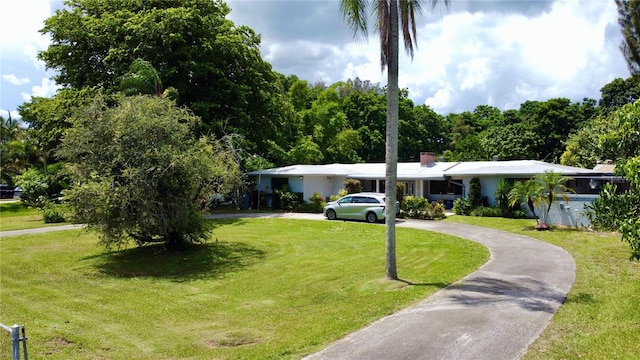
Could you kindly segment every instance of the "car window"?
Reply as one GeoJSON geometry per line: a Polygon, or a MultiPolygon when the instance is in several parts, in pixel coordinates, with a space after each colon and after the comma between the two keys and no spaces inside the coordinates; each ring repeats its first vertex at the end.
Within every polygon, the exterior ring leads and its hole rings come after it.
{"type": "Polygon", "coordinates": [[[354,197],[347,197],[340,199],[337,203],[344,204],[352,203],[352,198],[354,197]]]}
{"type": "Polygon", "coordinates": [[[367,203],[380,204],[380,202],[377,198],[370,197],[366,198],[366,200],[367,203]]]}

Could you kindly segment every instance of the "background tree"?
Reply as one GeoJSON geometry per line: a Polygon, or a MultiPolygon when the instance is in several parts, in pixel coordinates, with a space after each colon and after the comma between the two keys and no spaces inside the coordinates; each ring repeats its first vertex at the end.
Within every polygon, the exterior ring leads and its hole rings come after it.
{"type": "Polygon", "coordinates": [[[236,26],[226,18],[231,9],[221,0],[178,0],[174,1],[152,0],[145,1],[129,0],[74,0],[65,2],[65,7],[46,20],[42,33],[52,37],[48,49],[38,54],[47,67],[57,71],[55,78],[58,84],[71,88],[102,87],[108,92],[117,90],[124,75],[130,72],[130,66],[137,59],[143,59],[153,66],[164,83],[174,86],[180,95],[178,105],[186,105],[204,120],[202,132],[221,135],[236,133],[244,135],[249,151],[266,153],[267,139],[275,138],[278,131],[277,121],[282,107],[278,77],[273,71],[270,64],[263,60],[259,51],[260,37],[247,26],[236,26]]]}
{"type": "MultiPolygon", "coordinates": [[[[401,1],[395,0],[366,2],[362,0],[341,0],[341,10],[345,20],[352,28],[355,34],[362,32],[366,36],[368,29],[368,3],[375,9],[376,21],[376,26],[380,36],[382,69],[387,68],[387,104],[385,160],[386,164],[385,179],[385,191],[387,215],[386,220],[386,278],[394,280],[398,279],[396,265],[395,241],[396,199],[397,175],[399,99],[398,78],[399,26],[402,30],[405,48],[412,57],[417,34],[416,30],[415,15],[420,12],[420,2],[415,0],[401,1]]],[[[438,0],[432,0],[431,2],[434,7],[438,0]]]]}
{"type": "Polygon", "coordinates": [[[566,141],[566,149],[561,158],[561,164],[569,166],[573,166],[585,168],[592,168],[597,164],[598,160],[606,160],[606,156],[602,141],[603,136],[613,132],[619,127],[619,118],[615,116],[603,116],[594,119],[575,133],[570,135],[566,141]]]}
{"type": "Polygon", "coordinates": [[[0,115],[0,174],[2,183],[13,186],[15,176],[19,175],[27,166],[27,161],[26,147],[28,146],[26,140],[26,131],[20,127],[19,123],[10,114],[6,118],[0,115]]]}
{"type": "Polygon", "coordinates": [[[622,29],[623,41],[620,48],[627,62],[630,72],[634,77],[640,74],[640,2],[636,0],[616,0],[619,15],[618,22],[622,29]]]}
{"type": "Polygon", "coordinates": [[[631,259],[640,260],[640,195],[637,190],[640,189],[640,155],[627,160],[623,167],[623,172],[627,179],[629,179],[632,185],[632,189],[626,194],[626,198],[630,200],[627,213],[622,215],[622,225],[619,230],[622,232],[622,240],[628,242],[631,248],[631,259]]]}
{"type": "Polygon", "coordinates": [[[599,100],[598,107],[601,114],[606,115],[619,108],[627,104],[632,103],[639,99],[640,99],[640,83],[638,78],[630,77],[626,79],[617,78],[605,85],[600,89],[601,95],[601,99],[599,100]]]}
{"type": "Polygon", "coordinates": [[[87,224],[90,229],[98,230],[102,235],[102,241],[107,247],[125,245],[130,239],[139,244],[163,242],[170,247],[178,247],[208,239],[208,233],[200,213],[200,204],[203,199],[209,198],[216,189],[216,180],[239,172],[238,164],[220,148],[215,149],[207,139],[196,140],[191,130],[198,125],[199,119],[186,110],[176,107],[172,101],[160,97],[134,96],[115,99],[116,106],[110,107],[105,97],[97,97],[93,103],[76,113],[73,126],[64,138],[61,154],[69,163],[71,175],[75,185],[66,195],[74,211],[76,221],[87,224]]]}

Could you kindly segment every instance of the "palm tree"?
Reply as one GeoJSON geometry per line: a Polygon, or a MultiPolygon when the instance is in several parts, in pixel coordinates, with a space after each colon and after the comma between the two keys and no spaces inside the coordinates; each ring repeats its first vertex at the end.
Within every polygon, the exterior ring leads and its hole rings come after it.
{"type": "Polygon", "coordinates": [[[537,224],[539,224],[539,218],[534,209],[541,204],[542,200],[541,196],[543,189],[541,184],[533,178],[526,181],[516,181],[509,193],[509,206],[513,207],[514,206],[522,201],[525,201],[530,211],[536,219],[537,224]]]}
{"type": "Polygon", "coordinates": [[[548,215],[552,205],[558,196],[561,196],[565,202],[569,202],[568,192],[576,193],[574,190],[566,186],[566,182],[573,179],[552,171],[548,171],[543,174],[536,175],[534,179],[539,183],[542,189],[541,196],[541,200],[546,206],[543,213],[542,225],[547,227],[548,215]]]}
{"type": "Polygon", "coordinates": [[[123,76],[120,83],[120,88],[126,96],[142,94],[152,95],[164,97],[174,100],[176,100],[179,95],[177,89],[172,87],[164,88],[158,72],[151,63],[145,60],[138,58],[131,64],[130,71],[123,76]]]}
{"type": "MultiPolygon", "coordinates": [[[[405,49],[412,57],[416,40],[416,24],[415,15],[420,13],[420,0],[341,0],[341,9],[346,23],[352,27],[355,37],[359,32],[367,37],[368,29],[368,11],[371,7],[376,16],[376,26],[380,36],[381,54],[381,66],[383,71],[387,66],[387,104],[385,160],[386,164],[385,177],[385,193],[387,214],[386,221],[386,277],[393,280],[397,280],[396,255],[396,234],[395,230],[396,212],[396,207],[398,135],[399,100],[398,79],[399,27],[402,28],[405,49]]],[[[435,6],[438,0],[430,0],[431,5],[435,6]]],[[[444,0],[444,4],[448,6],[449,0],[444,0]]]]}

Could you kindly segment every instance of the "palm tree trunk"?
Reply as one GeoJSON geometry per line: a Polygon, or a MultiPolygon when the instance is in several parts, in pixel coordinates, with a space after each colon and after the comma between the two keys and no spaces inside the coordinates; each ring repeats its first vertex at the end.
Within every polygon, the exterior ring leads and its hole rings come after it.
{"type": "Polygon", "coordinates": [[[396,255],[396,227],[397,173],[398,133],[399,102],[398,79],[398,64],[399,42],[398,17],[398,4],[397,0],[391,0],[389,3],[389,42],[387,72],[388,77],[387,90],[386,147],[386,152],[385,156],[386,168],[385,174],[386,178],[385,184],[386,210],[387,208],[386,225],[386,279],[397,280],[396,255]]]}

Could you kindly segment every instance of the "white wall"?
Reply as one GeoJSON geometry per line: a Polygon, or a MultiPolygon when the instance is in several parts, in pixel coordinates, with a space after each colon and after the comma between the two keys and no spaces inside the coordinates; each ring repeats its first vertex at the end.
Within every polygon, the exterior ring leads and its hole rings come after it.
{"type": "MultiPolygon", "coordinates": [[[[587,217],[583,215],[584,207],[600,195],[569,194],[569,202],[566,202],[560,197],[554,202],[549,213],[549,225],[562,225],[570,227],[587,227],[591,225],[587,217]]],[[[541,215],[540,208],[535,210],[541,215]]]]}
{"type": "Polygon", "coordinates": [[[303,192],[303,197],[306,202],[309,202],[310,197],[312,196],[314,192],[320,193],[324,198],[328,197],[334,193],[333,191],[334,182],[333,177],[324,176],[306,175],[304,178],[304,185],[303,189],[298,192],[303,192]]]}

